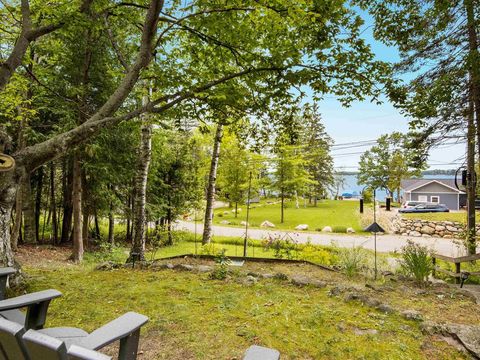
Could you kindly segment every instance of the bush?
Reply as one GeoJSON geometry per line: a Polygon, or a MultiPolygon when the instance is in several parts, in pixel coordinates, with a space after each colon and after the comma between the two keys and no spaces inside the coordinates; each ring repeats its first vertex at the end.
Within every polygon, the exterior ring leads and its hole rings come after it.
{"type": "Polygon", "coordinates": [[[352,277],[356,275],[361,272],[364,268],[365,270],[368,259],[368,254],[363,247],[354,247],[352,248],[338,249],[339,258],[338,264],[348,277],[352,277]]]}
{"type": "Polygon", "coordinates": [[[417,244],[409,240],[406,246],[402,247],[402,258],[400,262],[401,267],[404,272],[408,275],[413,276],[419,283],[423,283],[428,277],[433,270],[433,266],[430,255],[430,252],[427,247],[417,244]]]}
{"type": "Polygon", "coordinates": [[[210,243],[208,244],[202,245],[200,252],[200,254],[205,255],[212,255],[216,254],[215,244],[214,243],[210,243]]]}
{"type": "Polygon", "coordinates": [[[337,263],[338,259],[336,255],[318,246],[312,245],[310,242],[304,245],[300,245],[299,252],[299,259],[313,262],[322,265],[326,265],[328,266],[337,263]]]}
{"type": "Polygon", "coordinates": [[[334,226],[332,229],[333,232],[336,233],[346,233],[347,231],[347,227],[343,226],[334,226]]]}
{"type": "Polygon", "coordinates": [[[228,274],[228,266],[231,262],[229,258],[226,255],[226,249],[220,249],[222,250],[216,254],[215,258],[216,266],[212,273],[210,274],[210,278],[212,279],[219,280],[225,280],[228,274]]]}

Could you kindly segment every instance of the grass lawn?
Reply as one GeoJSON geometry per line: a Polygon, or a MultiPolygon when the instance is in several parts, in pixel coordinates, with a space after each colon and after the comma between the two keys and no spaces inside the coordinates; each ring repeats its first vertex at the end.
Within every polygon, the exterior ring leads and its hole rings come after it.
{"type": "MultiPolygon", "coordinates": [[[[402,216],[408,219],[416,219],[434,221],[453,221],[462,223],[466,223],[466,219],[467,213],[465,212],[448,212],[446,213],[434,213],[402,214],[402,216]]],[[[480,221],[480,212],[476,212],[476,217],[477,221],[480,221]]]]}
{"type": "Polygon", "coordinates": [[[146,315],[151,319],[142,332],[139,359],[239,359],[248,346],[256,344],[277,348],[282,354],[282,359],[467,359],[465,355],[435,336],[425,335],[419,330],[419,323],[404,319],[396,313],[386,314],[355,301],[343,301],[343,295],[333,296],[328,294],[334,286],[355,286],[361,292],[401,309],[421,310],[425,318],[437,321],[458,321],[475,324],[480,320],[480,314],[475,311],[463,311],[474,306],[470,299],[452,293],[440,299],[436,294],[438,288],[417,294],[418,290],[412,283],[376,284],[384,290],[376,291],[365,287],[364,278],[351,280],[338,273],[326,271],[309,265],[259,264],[250,263],[226,280],[212,280],[205,274],[167,270],[130,270],[94,271],[91,261],[83,265],[66,264],[64,260],[68,255],[68,249],[29,248],[21,250],[17,257],[28,277],[30,291],[56,287],[64,295],[51,303],[46,326],[75,326],[91,331],[127,311],[135,311],[146,315]],[[303,274],[328,283],[327,288],[297,287],[284,280],[262,279],[252,285],[245,285],[244,281],[246,271],[261,273],[303,274]]]}
{"type": "MultiPolygon", "coordinates": [[[[294,201],[287,201],[287,206],[284,210],[284,223],[280,223],[281,213],[280,203],[268,204],[264,201],[259,204],[252,204],[250,211],[249,222],[252,227],[259,227],[263,221],[267,220],[275,224],[276,228],[281,229],[293,230],[298,224],[305,224],[309,225],[309,231],[321,230],[324,226],[331,226],[334,232],[345,232],[347,227],[351,227],[357,232],[361,232],[359,212],[359,205],[358,201],[345,201],[325,200],[318,203],[317,207],[308,204],[306,209],[301,201],[300,208],[296,209],[294,201]]],[[[231,222],[231,226],[239,226],[241,222],[246,220],[246,205],[238,207],[242,209],[237,218],[230,208],[219,208],[214,211],[214,224],[219,225],[225,220],[231,222]]]]}

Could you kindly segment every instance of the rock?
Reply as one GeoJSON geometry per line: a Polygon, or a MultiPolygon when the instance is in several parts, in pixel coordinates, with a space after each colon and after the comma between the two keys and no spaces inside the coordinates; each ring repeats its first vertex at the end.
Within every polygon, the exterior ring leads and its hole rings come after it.
{"type": "Polygon", "coordinates": [[[204,265],[198,265],[196,268],[197,271],[200,272],[208,272],[213,271],[213,267],[212,266],[204,265]]]}
{"type": "Polygon", "coordinates": [[[415,310],[405,310],[400,313],[402,317],[403,317],[408,320],[421,321],[423,320],[421,313],[415,310]]]}
{"type": "Polygon", "coordinates": [[[448,231],[456,233],[457,232],[459,232],[459,230],[455,227],[448,225],[447,224],[446,228],[448,231]]]}
{"type": "Polygon", "coordinates": [[[427,225],[423,226],[422,227],[420,232],[423,234],[431,235],[435,233],[435,229],[429,226],[425,226],[427,225]]]}
{"type": "Polygon", "coordinates": [[[349,227],[350,228],[347,228],[346,232],[349,233],[355,233],[355,230],[353,228],[349,227]]]}
{"type": "Polygon", "coordinates": [[[96,266],[95,269],[96,270],[102,271],[111,270],[118,267],[114,262],[110,261],[106,261],[96,266]]]}
{"type": "Polygon", "coordinates": [[[286,274],[282,273],[276,273],[273,277],[274,279],[281,280],[288,280],[288,276],[286,274]]]}
{"type": "Polygon", "coordinates": [[[300,224],[294,228],[296,229],[294,230],[308,230],[309,226],[306,224],[300,224]]]}
{"type": "Polygon", "coordinates": [[[325,226],[322,230],[322,232],[332,232],[332,228],[329,226],[325,226]]]}
{"type": "Polygon", "coordinates": [[[416,237],[420,237],[421,235],[421,233],[417,231],[411,231],[409,235],[412,236],[416,237]]]}
{"type": "Polygon", "coordinates": [[[231,222],[227,220],[224,220],[220,221],[220,224],[225,225],[230,225],[231,223],[231,222]]]}
{"type": "Polygon", "coordinates": [[[390,305],[386,304],[380,304],[376,307],[379,311],[390,314],[394,312],[394,310],[390,305]]]}
{"type": "Polygon", "coordinates": [[[266,273],[267,274],[263,274],[260,276],[266,279],[269,279],[274,278],[274,274],[266,273]]]}
{"type": "Polygon", "coordinates": [[[331,288],[328,293],[328,296],[333,297],[331,296],[336,296],[340,295],[343,291],[342,287],[336,286],[332,288],[331,288]]]}
{"type": "Polygon", "coordinates": [[[311,279],[304,276],[295,276],[291,278],[291,281],[294,285],[299,286],[306,286],[310,285],[318,288],[322,288],[326,286],[326,283],[322,281],[314,279],[311,279]]]}
{"type": "Polygon", "coordinates": [[[186,271],[192,271],[194,270],[194,266],[187,264],[178,264],[174,266],[175,268],[176,269],[186,271]]]}
{"type": "Polygon", "coordinates": [[[275,225],[267,220],[265,220],[265,221],[261,223],[260,227],[269,228],[274,228],[275,226],[275,225]]]}
{"type": "Polygon", "coordinates": [[[247,226],[247,222],[246,221],[242,221],[241,220],[240,225],[245,226],[247,226]]]}
{"type": "Polygon", "coordinates": [[[228,211],[224,211],[223,213],[224,215],[228,215],[230,213],[228,211]]]}
{"type": "Polygon", "coordinates": [[[440,225],[436,225],[435,228],[436,231],[443,231],[447,228],[444,226],[440,225]]]}
{"type": "Polygon", "coordinates": [[[255,276],[247,275],[243,282],[245,284],[249,285],[253,285],[257,283],[258,282],[257,278],[253,277],[255,276]]]}
{"type": "Polygon", "coordinates": [[[366,329],[354,328],[353,331],[355,335],[374,335],[378,334],[378,331],[374,329],[366,329]]]}

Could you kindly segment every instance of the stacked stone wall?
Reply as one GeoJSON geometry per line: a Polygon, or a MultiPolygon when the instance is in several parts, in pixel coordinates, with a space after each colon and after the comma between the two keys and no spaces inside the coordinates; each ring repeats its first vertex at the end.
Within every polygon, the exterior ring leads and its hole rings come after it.
{"type": "MultiPolygon", "coordinates": [[[[461,238],[465,230],[465,225],[459,222],[447,221],[435,221],[412,219],[407,219],[400,217],[393,221],[393,229],[395,233],[405,236],[420,237],[431,237],[454,238],[461,238]]],[[[480,232],[480,226],[477,226],[477,232],[480,232]]]]}

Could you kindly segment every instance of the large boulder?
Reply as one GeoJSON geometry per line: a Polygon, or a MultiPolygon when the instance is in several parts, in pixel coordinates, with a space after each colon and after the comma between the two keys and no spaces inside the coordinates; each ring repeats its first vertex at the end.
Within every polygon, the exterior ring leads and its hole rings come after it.
{"type": "Polygon", "coordinates": [[[230,225],[231,224],[230,221],[226,220],[222,220],[220,223],[220,224],[225,225],[230,225]]]}
{"type": "Polygon", "coordinates": [[[294,228],[296,229],[294,230],[308,230],[309,226],[306,224],[300,224],[294,228]]]}
{"type": "Polygon", "coordinates": [[[349,233],[355,233],[355,230],[352,228],[350,227],[346,229],[346,232],[349,233]]]}
{"type": "Polygon", "coordinates": [[[325,226],[322,230],[322,232],[332,232],[332,228],[329,226],[325,226]]]}
{"type": "Polygon", "coordinates": [[[261,223],[260,227],[269,228],[275,228],[275,225],[267,220],[265,220],[265,221],[261,223]]]}
{"type": "Polygon", "coordinates": [[[423,234],[431,235],[435,233],[435,229],[429,226],[425,225],[421,228],[420,232],[423,234]]]}

